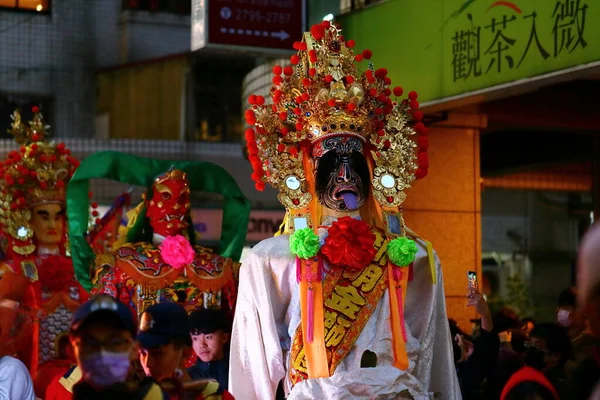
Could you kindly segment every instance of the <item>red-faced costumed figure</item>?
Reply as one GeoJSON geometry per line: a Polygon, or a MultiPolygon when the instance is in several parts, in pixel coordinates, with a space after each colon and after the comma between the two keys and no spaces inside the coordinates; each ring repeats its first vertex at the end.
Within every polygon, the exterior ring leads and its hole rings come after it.
{"type": "MultiPolygon", "coordinates": [[[[190,311],[199,306],[222,308],[233,314],[237,289],[237,263],[244,243],[249,212],[249,204],[231,177],[221,168],[209,163],[152,160],[114,152],[103,152],[94,155],[84,161],[69,188],[69,204],[79,204],[87,190],[87,180],[91,178],[107,178],[135,185],[150,187],[142,201],[130,216],[125,244],[121,245],[114,253],[98,256],[95,260],[91,276],[92,292],[110,294],[129,304],[139,317],[146,308],[158,302],[168,301],[177,302],[190,311]],[[195,244],[195,233],[190,214],[190,190],[218,193],[224,196],[223,226],[220,247],[217,253],[195,244]],[[99,162],[109,166],[111,173],[99,176],[95,167],[99,162]]],[[[74,256],[80,265],[82,278],[93,256],[86,244],[84,249],[74,256]]],[[[69,208],[69,217],[74,218],[73,222],[83,218],[75,208],[69,208]]],[[[70,229],[72,243],[84,243],[75,230],[70,229]]],[[[81,213],[85,211],[85,205],[81,205],[81,213]]]]}
{"type": "Polygon", "coordinates": [[[38,395],[43,395],[44,389],[43,377],[64,368],[70,363],[66,335],[73,312],[89,296],[76,280],[71,259],[68,255],[67,226],[65,218],[65,196],[66,186],[78,164],[63,143],[55,144],[46,141],[47,130],[38,109],[34,108],[32,121],[27,125],[23,124],[19,113],[15,111],[10,132],[21,146],[19,150],[10,152],[7,159],[0,165],[0,187],[1,191],[0,226],[6,259],[0,266],[0,274],[10,271],[29,278],[22,306],[28,309],[33,319],[30,329],[22,329],[20,343],[15,350],[18,357],[26,364],[35,380],[38,395]]]}

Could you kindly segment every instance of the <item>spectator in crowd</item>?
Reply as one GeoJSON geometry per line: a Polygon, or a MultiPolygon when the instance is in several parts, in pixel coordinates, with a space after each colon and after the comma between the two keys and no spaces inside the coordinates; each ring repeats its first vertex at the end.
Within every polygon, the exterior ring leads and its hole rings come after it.
{"type": "Polygon", "coordinates": [[[43,393],[44,387],[47,394],[49,385],[50,386],[57,376],[61,377],[76,365],[73,349],[71,345],[67,334],[63,334],[57,341],[57,359],[47,365],[39,370],[34,384],[36,393],[43,393]]]}
{"type": "Polygon", "coordinates": [[[521,320],[522,328],[521,328],[524,333],[528,336],[535,326],[535,320],[531,317],[526,317],[521,320]]]}
{"type": "Polygon", "coordinates": [[[526,344],[528,341],[529,337],[526,332],[521,329],[512,329],[509,331],[510,335],[510,346],[513,351],[519,355],[523,355],[526,350],[526,344]]]}
{"type": "Polygon", "coordinates": [[[503,389],[499,400],[525,400],[529,399],[536,400],[561,400],[561,398],[551,383],[542,373],[531,367],[526,366],[521,369],[511,377],[503,389]]]}
{"type": "Polygon", "coordinates": [[[182,366],[191,354],[191,341],[188,324],[188,315],[183,307],[175,303],[164,302],[156,304],[150,307],[142,314],[137,337],[139,344],[139,352],[140,362],[146,375],[152,377],[159,382],[168,379],[191,380],[182,366]]]}
{"type": "Polygon", "coordinates": [[[570,288],[563,290],[559,295],[557,303],[556,320],[559,325],[567,329],[570,338],[575,339],[584,331],[584,325],[581,320],[577,315],[576,302],[577,293],[575,287],[570,287],[570,288]]]}
{"type": "Polygon", "coordinates": [[[577,285],[578,304],[581,315],[585,318],[590,335],[594,338],[595,344],[587,348],[587,357],[580,362],[574,375],[573,386],[577,392],[573,398],[577,400],[590,399],[595,400],[600,398],[600,223],[595,223],[586,234],[582,242],[578,256],[577,285]]]}
{"type": "Polygon", "coordinates": [[[529,345],[525,357],[525,364],[538,370],[543,373],[556,389],[562,399],[571,398],[570,391],[565,372],[565,366],[571,355],[572,348],[570,339],[565,328],[561,326],[551,323],[543,323],[538,325],[531,331],[529,345]]]}
{"type": "Polygon", "coordinates": [[[481,328],[479,332],[479,336],[476,341],[472,343],[458,333],[454,339],[455,346],[458,347],[458,356],[455,349],[455,363],[463,397],[466,400],[476,398],[476,394],[481,384],[493,370],[497,361],[499,349],[499,337],[493,330],[493,324],[491,315],[486,302],[482,294],[476,290],[471,290],[467,295],[468,302],[467,305],[474,308],[481,319],[481,328]]]}
{"type": "Polygon", "coordinates": [[[571,382],[571,386],[574,391],[573,400],[595,400],[600,399],[600,335],[597,326],[595,331],[593,326],[599,324],[600,320],[600,285],[589,291],[586,299],[585,306],[582,313],[589,322],[585,341],[580,341],[574,340],[574,346],[576,353],[575,365],[568,370],[568,376],[571,382]]]}
{"type": "Polygon", "coordinates": [[[519,317],[515,311],[509,308],[503,308],[496,313],[493,317],[494,333],[499,336],[500,346],[500,350],[498,356],[498,361],[493,371],[489,376],[483,394],[483,399],[495,399],[499,398],[503,388],[513,374],[519,370],[523,365],[523,356],[517,350],[519,350],[518,341],[513,348],[513,332],[520,331],[521,326],[521,322],[519,317]]]}
{"type": "Polygon", "coordinates": [[[72,398],[76,400],[83,399],[87,400],[104,399],[117,400],[124,399],[165,400],[169,397],[151,377],[140,382],[127,380],[132,362],[138,355],[134,341],[136,326],[132,313],[126,305],[107,295],[100,295],[82,305],[75,313],[70,329],[70,339],[82,379],[74,385],[72,398]]]}
{"type": "Polygon", "coordinates": [[[219,382],[219,394],[228,389],[229,365],[229,355],[228,346],[230,335],[230,321],[226,314],[220,310],[199,308],[190,314],[190,332],[194,351],[198,357],[196,364],[188,369],[188,371],[192,379],[200,379],[204,378],[215,379],[219,382]]]}

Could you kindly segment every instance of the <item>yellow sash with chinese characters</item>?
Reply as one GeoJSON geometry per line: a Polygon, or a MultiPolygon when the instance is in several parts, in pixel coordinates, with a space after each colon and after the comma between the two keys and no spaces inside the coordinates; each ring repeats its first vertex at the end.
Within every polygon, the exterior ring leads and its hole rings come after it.
{"type": "MultiPolygon", "coordinates": [[[[386,238],[381,230],[374,228],[376,254],[370,265],[358,271],[345,271],[341,269],[333,269],[328,272],[323,284],[325,345],[330,376],[332,375],[339,364],[346,356],[363,330],[388,286],[386,243],[386,238]]],[[[301,324],[297,329],[292,343],[289,376],[293,385],[308,378],[302,328],[301,324]]]]}

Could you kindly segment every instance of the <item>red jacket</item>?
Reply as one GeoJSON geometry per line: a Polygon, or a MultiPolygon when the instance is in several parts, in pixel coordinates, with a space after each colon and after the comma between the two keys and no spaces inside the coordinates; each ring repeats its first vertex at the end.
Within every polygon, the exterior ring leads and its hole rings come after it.
{"type": "Polygon", "coordinates": [[[76,367],[72,367],[63,375],[55,376],[46,391],[46,395],[45,400],[71,400],[72,396],[73,386],[80,381],[82,377],[81,370],[76,367]]]}

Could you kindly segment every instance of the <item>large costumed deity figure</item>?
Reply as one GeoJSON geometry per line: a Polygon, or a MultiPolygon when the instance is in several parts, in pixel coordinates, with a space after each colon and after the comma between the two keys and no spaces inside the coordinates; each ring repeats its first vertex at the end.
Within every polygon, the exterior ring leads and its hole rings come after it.
{"type": "Polygon", "coordinates": [[[345,41],[338,28],[326,22],[314,26],[295,47],[298,53],[290,58],[292,66],[275,67],[270,105],[260,96],[250,96],[246,120],[252,127],[245,132],[257,190],[269,183],[280,191],[279,198],[287,210],[286,233],[264,241],[254,247],[241,266],[239,292],[231,345],[230,380],[235,398],[273,400],[279,381],[283,382],[288,399],[433,399],[460,399],[447,320],[441,268],[430,244],[405,227],[400,207],[413,180],[427,175],[426,130],[414,91],[403,100],[401,87],[391,88],[386,69],[374,69],[370,61],[363,74],[356,65],[372,56],[369,50],[353,55],[354,41],[345,41]]]}
{"type": "Polygon", "coordinates": [[[30,280],[22,305],[31,311],[33,318],[32,329],[24,329],[22,333],[28,346],[20,346],[17,352],[19,357],[28,367],[33,377],[49,373],[63,355],[59,351],[66,338],[72,314],[89,296],[76,280],[71,259],[68,254],[67,228],[65,218],[65,196],[66,186],[78,164],[63,143],[56,144],[48,142],[46,137],[48,127],[44,125],[41,113],[34,107],[32,121],[27,125],[22,122],[19,112],[14,113],[12,127],[9,131],[21,146],[19,150],[10,152],[0,167],[0,187],[1,191],[0,226],[3,236],[6,259],[0,266],[0,275],[9,270],[30,280]]]}
{"type": "Polygon", "coordinates": [[[94,293],[107,293],[128,304],[140,317],[146,308],[158,302],[167,301],[177,302],[189,311],[200,306],[222,308],[233,314],[237,289],[237,272],[239,264],[232,260],[239,260],[246,236],[250,205],[231,176],[214,164],[203,162],[159,161],[117,152],[101,152],[86,158],[79,167],[68,188],[70,235],[74,263],[79,280],[94,293]],[[94,262],[94,253],[85,239],[86,200],[89,181],[93,178],[102,178],[150,188],[140,204],[130,216],[125,242],[111,254],[98,255],[94,262]],[[190,213],[190,190],[223,195],[224,201],[222,231],[218,253],[197,245],[190,213]]]}

